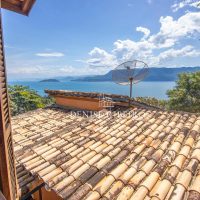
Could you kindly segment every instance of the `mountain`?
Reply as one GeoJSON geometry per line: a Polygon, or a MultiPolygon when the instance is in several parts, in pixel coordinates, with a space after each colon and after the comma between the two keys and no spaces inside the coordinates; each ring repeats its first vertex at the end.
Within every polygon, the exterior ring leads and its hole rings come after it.
{"type": "MultiPolygon", "coordinates": [[[[145,79],[142,81],[173,81],[177,80],[178,74],[186,72],[193,72],[200,71],[200,67],[188,67],[170,68],[161,68],[151,67],[153,68],[149,68],[149,73],[145,79]]],[[[112,81],[112,70],[107,73],[108,74],[102,75],[88,76],[80,78],[74,79],[71,81],[78,81],[95,82],[112,81]]]]}
{"type": "Polygon", "coordinates": [[[56,79],[60,81],[60,82],[71,81],[78,79],[81,79],[86,77],[90,77],[92,75],[83,75],[75,76],[71,75],[73,76],[61,76],[53,77],[51,78],[56,79]]]}
{"type": "Polygon", "coordinates": [[[61,82],[59,80],[55,79],[45,79],[43,80],[39,81],[41,82],[61,82]]]}

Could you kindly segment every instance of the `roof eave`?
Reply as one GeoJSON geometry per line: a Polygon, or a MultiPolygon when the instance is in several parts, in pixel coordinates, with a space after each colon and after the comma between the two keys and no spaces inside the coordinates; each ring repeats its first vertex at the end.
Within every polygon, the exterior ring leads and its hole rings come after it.
{"type": "Polygon", "coordinates": [[[25,2],[20,6],[15,5],[6,1],[1,1],[1,7],[8,10],[16,12],[20,14],[28,16],[30,12],[31,8],[32,10],[33,5],[35,2],[35,0],[25,0],[27,1],[23,1],[25,2]]]}

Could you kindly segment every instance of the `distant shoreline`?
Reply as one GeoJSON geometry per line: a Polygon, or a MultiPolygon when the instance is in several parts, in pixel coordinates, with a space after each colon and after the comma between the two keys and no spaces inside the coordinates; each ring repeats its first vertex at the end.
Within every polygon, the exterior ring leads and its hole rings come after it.
{"type": "Polygon", "coordinates": [[[40,82],[61,82],[59,80],[55,79],[46,79],[39,81],[40,82]]]}
{"type": "MultiPolygon", "coordinates": [[[[129,86],[123,86],[110,81],[94,82],[85,82],[73,81],[67,80],[69,81],[51,82],[40,82],[37,80],[35,81],[18,81],[8,82],[9,85],[21,85],[30,87],[32,89],[36,90],[40,95],[45,96],[44,90],[46,89],[55,90],[70,90],[75,91],[90,92],[109,93],[114,94],[129,95],[129,86]]],[[[142,97],[146,96],[153,97],[160,99],[167,99],[166,92],[168,89],[172,89],[175,85],[174,81],[163,82],[157,81],[143,81],[133,86],[133,95],[138,96],[142,96],[142,97]]]]}
{"type": "MultiPolygon", "coordinates": [[[[76,79],[78,80],[69,80],[72,82],[93,82],[97,83],[104,82],[114,82],[111,80],[102,80],[100,81],[96,80],[98,81],[93,80],[95,81],[85,80],[80,80],[76,79]]],[[[143,82],[174,82],[177,80],[142,80],[144,81],[140,81],[143,82]]],[[[60,81],[63,82],[65,81],[60,81]]]]}
{"type": "MultiPolygon", "coordinates": [[[[200,66],[195,66],[197,67],[187,67],[167,68],[168,67],[152,68],[154,67],[149,68],[149,73],[145,79],[144,78],[143,82],[173,82],[177,80],[178,78],[178,74],[183,73],[189,73],[193,72],[200,71],[200,66]]],[[[34,78],[26,79],[26,77],[23,81],[22,79],[18,80],[9,80],[9,82],[35,82],[70,82],[68,81],[77,82],[112,82],[112,70],[107,73],[103,75],[95,75],[75,76],[62,76],[58,77],[46,78],[44,77],[41,81],[41,78],[34,78]]]]}
{"type": "MultiPolygon", "coordinates": [[[[179,68],[149,68],[149,72],[145,79],[142,81],[156,82],[161,81],[159,82],[163,82],[176,81],[178,78],[178,74],[183,73],[190,73],[198,71],[200,71],[200,67],[181,67],[179,68]]],[[[103,75],[86,76],[84,77],[73,79],[72,81],[92,82],[97,82],[112,81],[112,74],[113,70],[112,70],[107,73],[103,75]]],[[[123,69],[121,73],[123,74],[123,69]]]]}

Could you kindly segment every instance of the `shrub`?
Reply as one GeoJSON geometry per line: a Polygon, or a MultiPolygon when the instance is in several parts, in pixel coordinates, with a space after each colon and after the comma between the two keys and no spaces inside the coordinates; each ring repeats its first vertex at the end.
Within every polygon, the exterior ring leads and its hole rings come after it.
{"type": "Polygon", "coordinates": [[[43,108],[48,105],[52,104],[53,102],[52,98],[51,98],[47,96],[43,97],[38,94],[37,93],[35,90],[28,88],[30,87],[19,85],[15,85],[13,86],[9,86],[8,89],[9,96],[10,102],[11,111],[11,115],[15,115],[39,108],[43,108]]]}

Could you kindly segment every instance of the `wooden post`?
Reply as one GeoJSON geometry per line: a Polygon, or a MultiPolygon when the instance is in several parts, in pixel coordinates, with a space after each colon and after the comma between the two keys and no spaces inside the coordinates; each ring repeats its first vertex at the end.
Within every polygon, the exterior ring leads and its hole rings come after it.
{"type": "Polygon", "coordinates": [[[131,106],[132,92],[133,78],[129,78],[130,84],[130,91],[129,102],[129,106],[131,106]]]}
{"type": "Polygon", "coordinates": [[[11,128],[11,121],[10,117],[9,104],[7,88],[7,83],[6,70],[4,52],[3,42],[2,21],[2,17],[0,12],[0,184],[2,192],[6,199],[7,200],[15,200],[16,198],[17,191],[16,182],[16,173],[13,146],[11,128]]]}

